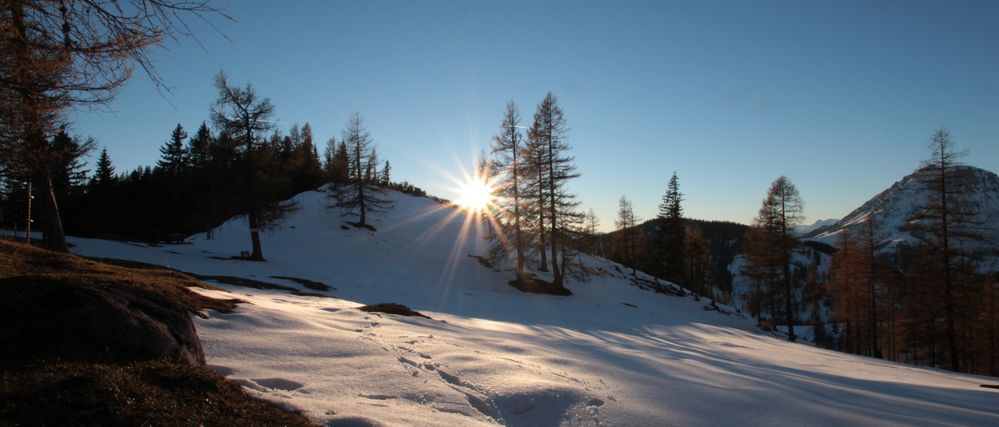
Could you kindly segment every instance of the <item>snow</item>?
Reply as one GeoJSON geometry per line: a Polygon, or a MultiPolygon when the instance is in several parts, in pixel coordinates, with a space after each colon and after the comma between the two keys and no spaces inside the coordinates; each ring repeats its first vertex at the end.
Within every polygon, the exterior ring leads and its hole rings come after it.
{"type": "MultiPolygon", "coordinates": [[[[916,244],[920,241],[909,232],[901,231],[917,207],[927,203],[929,193],[920,179],[926,172],[922,170],[917,170],[896,182],[891,186],[872,198],[827,229],[822,230],[810,239],[836,246],[838,237],[843,230],[858,226],[872,215],[882,238],[890,243],[889,249],[899,243],[916,244]]],[[[961,189],[960,202],[978,211],[970,220],[978,225],[985,241],[985,247],[989,248],[992,242],[999,241],[999,176],[992,172],[971,166],[955,166],[954,175],[967,182],[961,189]]],[[[972,240],[968,245],[977,246],[972,240]]]]}
{"type": "Polygon", "coordinates": [[[373,216],[377,232],[342,227],[343,218],[327,208],[323,192],[307,192],[296,197],[300,207],[281,230],[262,233],[265,263],[227,259],[249,248],[246,222],[236,218],[216,230],[214,241],[195,235],[184,245],[153,246],[71,237],[77,254],[155,263],[201,274],[238,276],[299,287],[295,282],[271,276],[300,277],[333,286],[326,298],[218,285],[227,291],[199,291],[210,295],[246,299],[232,314],[209,312],[195,320],[210,367],[243,385],[251,393],[302,411],[322,423],[332,425],[741,425],[902,425],[925,424],[998,425],[997,391],[978,387],[984,383],[999,383],[996,379],[901,365],[784,342],[755,328],[750,318],[706,310],[707,300],[657,294],[634,287],[629,272],[604,259],[586,258],[586,263],[597,272],[588,282],[570,281],[571,297],[524,294],[506,284],[513,274],[484,267],[472,256],[486,252],[481,227],[462,212],[425,199],[390,193],[396,208],[373,216]],[[382,302],[402,303],[433,318],[425,319],[358,311],[357,306],[382,302]]]}

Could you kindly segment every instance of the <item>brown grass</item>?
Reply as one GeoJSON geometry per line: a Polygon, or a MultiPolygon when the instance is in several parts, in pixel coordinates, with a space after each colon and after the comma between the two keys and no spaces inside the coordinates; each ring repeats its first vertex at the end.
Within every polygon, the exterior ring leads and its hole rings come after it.
{"type": "MultiPolygon", "coordinates": [[[[152,425],[175,426],[220,425],[288,426],[315,426],[313,422],[303,415],[250,396],[240,386],[205,368],[166,360],[147,360],[107,363],[96,357],[72,362],[38,360],[26,366],[0,366],[0,426],[39,425],[152,425]]],[[[147,266],[132,268],[112,265],[68,254],[50,252],[21,243],[0,239],[0,278],[38,276],[66,283],[121,288],[140,297],[158,296],[175,300],[188,312],[199,313],[206,309],[230,313],[240,301],[235,299],[213,299],[191,291],[189,287],[216,289],[180,272],[147,266]]],[[[15,319],[30,322],[36,319],[15,319]]]]}
{"type": "Polygon", "coordinates": [[[311,421],[300,413],[290,412],[249,396],[236,384],[207,369],[160,360],[130,363],[125,365],[75,363],[46,365],[29,371],[10,371],[0,373],[0,425],[136,425],[183,426],[213,425],[256,426],[314,426],[311,421]]]}
{"type": "Polygon", "coordinates": [[[179,301],[193,313],[199,313],[206,308],[225,313],[231,313],[240,299],[215,299],[204,296],[190,290],[189,287],[197,287],[205,289],[220,289],[203,283],[185,274],[176,271],[160,268],[148,268],[140,269],[112,265],[73,255],[47,251],[21,243],[0,240],[0,278],[30,275],[66,279],[70,281],[120,286],[171,297],[179,301]]]}

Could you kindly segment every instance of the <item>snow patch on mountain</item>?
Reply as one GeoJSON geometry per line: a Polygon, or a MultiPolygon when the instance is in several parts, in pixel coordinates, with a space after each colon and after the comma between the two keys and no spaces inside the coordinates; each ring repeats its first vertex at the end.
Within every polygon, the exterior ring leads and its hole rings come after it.
{"type": "MultiPolygon", "coordinates": [[[[835,246],[838,235],[845,230],[858,226],[868,217],[872,215],[885,240],[895,243],[917,244],[919,240],[909,232],[902,230],[918,206],[927,204],[930,192],[919,179],[926,173],[926,169],[920,169],[896,182],[891,186],[869,200],[833,225],[817,229],[806,235],[807,238],[835,246]]],[[[967,184],[960,189],[961,202],[975,209],[977,213],[972,220],[981,224],[985,245],[993,249],[999,240],[999,176],[992,172],[971,166],[956,166],[953,174],[967,184]]]]}

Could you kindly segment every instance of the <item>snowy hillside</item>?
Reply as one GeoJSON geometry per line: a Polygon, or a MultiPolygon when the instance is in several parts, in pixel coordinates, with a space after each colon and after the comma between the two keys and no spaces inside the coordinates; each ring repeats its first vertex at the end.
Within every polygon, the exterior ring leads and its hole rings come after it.
{"type": "MultiPolygon", "coordinates": [[[[836,236],[845,229],[860,224],[869,214],[873,214],[879,228],[890,241],[915,243],[915,238],[909,233],[901,230],[916,206],[926,203],[927,197],[926,189],[919,180],[922,170],[918,170],[900,180],[853,211],[841,220],[830,226],[817,229],[807,236],[815,240],[830,244],[836,244],[836,236]]],[[[974,220],[986,225],[985,239],[988,244],[994,246],[999,239],[999,176],[992,172],[971,166],[957,166],[954,174],[969,184],[961,193],[969,194],[962,201],[978,209],[978,214],[974,220]]]]}
{"type": "Polygon", "coordinates": [[[756,330],[752,321],[739,315],[706,310],[705,301],[649,292],[610,262],[600,259],[585,260],[595,273],[588,282],[569,281],[570,297],[525,294],[505,284],[513,274],[484,267],[473,256],[485,252],[481,226],[470,222],[462,212],[425,199],[390,193],[396,208],[374,216],[375,232],[342,226],[343,218],[327,209],[324,192],[306,192],[296,197],[300,208],[280,230],[262,233],[265,263],[229,259],[250,247],[247,225],[237,218],[217,229],[213,241],[194,235],[186,244],[155,247],[91,239],[71,239],[73,251],[82,255],[143,261],[204,275],[235,276],[302,288],[292,277],[329,284],[328,298],[220,285],[231,292],[207,291],[247,300],[231,315],[210,312],[196,322],[210,367],[245,385],[251,392],[299,409],[322,423],[333,425],[745,425],[901,425],[928,424],[999,425],[998,391],[978,387],[999,380],[890,363],[785,342],[756,330]],[[361,312],[358,305],[383,302],[401,303],[428,315],[430,319],[361,312]]]}

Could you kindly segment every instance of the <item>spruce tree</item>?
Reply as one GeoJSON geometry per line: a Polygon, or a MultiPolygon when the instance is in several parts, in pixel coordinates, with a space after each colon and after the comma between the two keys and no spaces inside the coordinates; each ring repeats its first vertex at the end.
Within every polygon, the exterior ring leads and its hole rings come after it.
{"type": "Polygon", "coordinates": [[[201,168],[207,165],[211,157],[210,148],[212,141],[212,135],[210,130],[206,123],[202,122],[195,134],[188,142],[188,146],[187,150],[190,164],[193,168],[201,168]]]}
{"type": "Polygon", "coordinates": [[[188,160],[188,153],[185,144],[185,139],[189,136],[183,127],[178,123],[172,132],[169,140],[160,148],[161,158],[157,163],[157,167],[167,173],[168,175],[173,176],[186,167],[188,160]]]}
{"type": "Polygon", "coordinates": [[[656,220],[656,232],[653,245],[654,253],[652,258],[656,260],[654,272],[662,274],[665,279],[678,284],[686,285],[684,263],[685,255],[684,250],[686,235],[686,227],[682,207],[683,194],[679,190],[678,178],[676,172],[674,171],[661,202],[656,220]]]}
{"type": "Polygon", "coordinates": [[[391,166],[390,161],[386,160],[380,174],[380,185],[384,187],[388,187],[391,183],[391,166]]]}
{"type": "Polygon", "coordinates": [[[101,188],[107,188],[115,182],[114,168],[106,147],[103,147],[97,161],[95,174],[92,180],[94,187],[101,188]]]}

